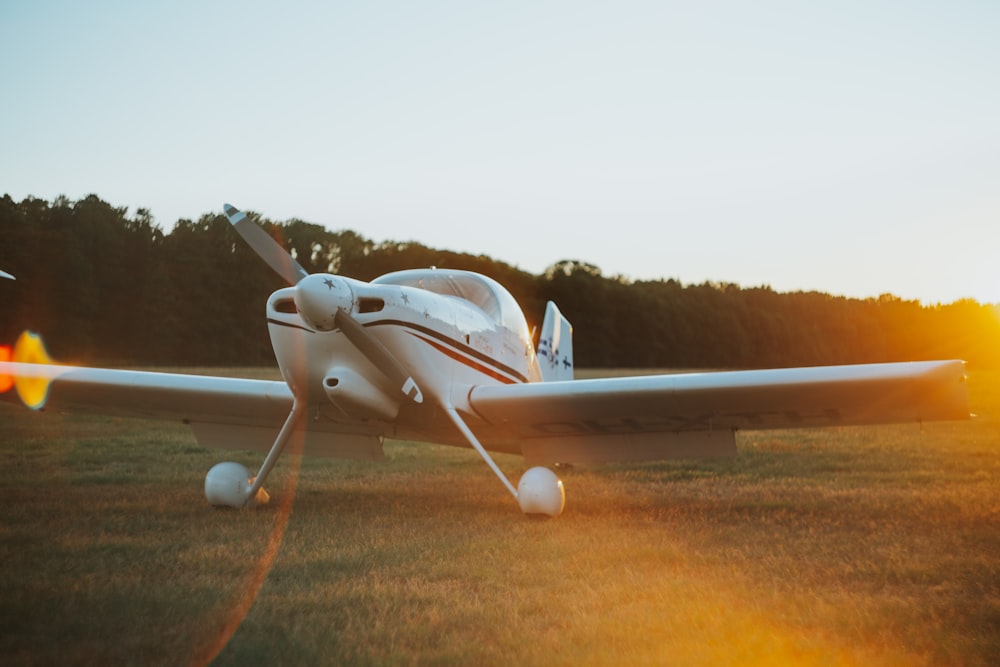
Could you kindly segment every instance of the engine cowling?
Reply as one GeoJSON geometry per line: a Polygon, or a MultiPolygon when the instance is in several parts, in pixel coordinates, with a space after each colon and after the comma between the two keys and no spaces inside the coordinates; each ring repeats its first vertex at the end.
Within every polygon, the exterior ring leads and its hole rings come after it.
{"type": "Polygon", "coordinates": [[[390,421],[398,415],[400,403],[389,396],[385,391],[370,380],[347,367],[336,367],[329,370],[324,379],[323,388],[330,402],[346,414],[353,417],[390,421]]]}

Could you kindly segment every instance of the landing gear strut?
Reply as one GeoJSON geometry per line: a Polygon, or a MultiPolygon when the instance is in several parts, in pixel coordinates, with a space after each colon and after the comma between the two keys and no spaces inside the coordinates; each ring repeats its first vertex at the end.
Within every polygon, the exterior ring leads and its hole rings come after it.
{"type": "Polygon", "coordinates": [[[292,434],[299,425],[306,412],[303,402],[295,400],[291,411],[288,416],[257,475],[251,479],[248,469],[239,463],[227,462],[218,464],[211,469],[206,476],[205,485],[206,498],[211,505],[239,508],[268,503],[269,497],[263,488],[263,484],[276,463],[292,434]]]}
{"type": "Polygon", "coordinates": [[[565,494],[562,482],[550,469],[542,467],[532,467],[524,473],[516,489],[482,445],[454,407],[446,407],[445,411],[462,434],[512,494],[525,514],[554,517],[560,515],[565,505],[565,494]]]}

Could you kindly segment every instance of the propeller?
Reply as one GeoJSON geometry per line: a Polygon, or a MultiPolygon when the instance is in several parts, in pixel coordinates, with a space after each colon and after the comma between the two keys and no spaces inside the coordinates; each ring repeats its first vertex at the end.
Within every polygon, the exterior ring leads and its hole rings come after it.
{"type": "Polygon", "coordinates": [[[369,334],[361,324],[342,309],[338,309],[334,318],[336,325],[359,351],[360,350],[389,380],[396,387],[405,395],[418,404],[423,403],[423,396],[419,387],[410,374],[388,349],[377,339],[369,334]]]}
{"type": "Polygon", "coordinates": [[[309,275],[301,265],[273,238],[257,225],[241,211],[229,204],[224,204],[224,212],[234,228],[244,240],[270,267],[290,284],[295,285],[302,279],[309,275]]]}
{"type": "Polygon", "coordinates": [[[350,342],[381,371],[400,392],[418,404],[423,402],[423,394],[412,376],[381,341],[371,335],[359,321],[351,315],[355,295],[346,280],[330,274],[310,274],[276,241],[242,212],[229,204],[224,204],[224,211],[233,227],[254,251],[277,273],[296,288],[295,303],[300,315],[314,328],[320,331],[329,331],[339,328],[350,342]]]}

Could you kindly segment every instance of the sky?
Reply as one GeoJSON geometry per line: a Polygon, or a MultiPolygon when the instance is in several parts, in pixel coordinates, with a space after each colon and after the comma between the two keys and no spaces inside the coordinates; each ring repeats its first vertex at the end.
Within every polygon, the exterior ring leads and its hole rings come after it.
{"type": "Polygon", "coordinates": [[[1000,3],[990,0],[919,1],[595,2],[352,2],[291,0],[282,2],[4,0],[0,13],[0,196],[78,199],[92,193],[116,206],[149,209],[161,227],[221,211],[224,201],[279,221],[295,218],[357,232],[372,240],[416,241],[432,247],[484,254],[537,274],[560,260],[575,259],[632,279],[676,279],[688,284],[709,281],[866,297],[889,293],[930,304],[965,298],[1000,303],[1000,3]]]}

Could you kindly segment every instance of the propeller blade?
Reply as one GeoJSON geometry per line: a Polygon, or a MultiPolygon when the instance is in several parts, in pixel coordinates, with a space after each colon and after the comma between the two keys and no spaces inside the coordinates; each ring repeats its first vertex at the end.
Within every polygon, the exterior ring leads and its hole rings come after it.
{"type": "Polygon", "coordinates": [[[242,212],[229,204],[224,204],[224,212],[234,228],[246,242],[270,267],[290,284],[294,285],[308,275],[304,268],[279,244],[269,235],[242,212]]]}
{"type": "Polygon", "coordinates": [[[382,372],[389,378],[390,382],[404,394],[418,404],[423,403],[423,396],[419,387],[413,378],[385,346],[368,332],[362,324],[342,309],[337,309],[334,320],[335,324],[351,342],[357,348],[382,372]]]}

